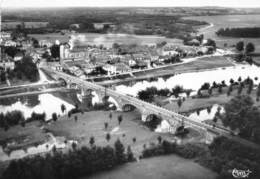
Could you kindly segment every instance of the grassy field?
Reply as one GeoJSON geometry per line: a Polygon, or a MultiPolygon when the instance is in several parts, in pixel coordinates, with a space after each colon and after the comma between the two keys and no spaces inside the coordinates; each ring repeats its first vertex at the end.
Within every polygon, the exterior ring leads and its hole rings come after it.
{"type": "Polygon", "coordinates": [[[3,145],[8,142],[8,143],[13,142],[15,145],[9,147],[11,150],[23,148],[25,149],[25,148],[43,143],[46,139],[46,135],[41,129],[41,124],[38,122],[30,122],[32,123],[28,123],[25,127],[23,127],[19,125],[11,127],[10,127],[8,131],[4,131],[4,129],[0,128],[0,144],[3,145]]]}
{"type": "MultiPolygon", "coordinates": [[[[175,155],[170,155],[168,156],[163,156],[146,159],[142,159],[141,161],[124,165],[117,168],[113,170],[101,173],[87,178],[94,179],[213,179],[217,177],[217,174],[209,170],[190,160],[184,159],[179,157],[175,155]]],[[[81,179],[86,179],[85,177],[81,179]]]]}
{"type": "MultiPolygon", "coordinates": [[[[61,117],[61,119],[45,128],[56,136],[64,136],[68,139],[78,140],[79,145],[89,145],[89,139],[92,135],[95,139],[95,144],[99,146],[113,145],[115,141],[119,138],[123,142],[125,146],[131,145],[132,149],[136,154],[141,152],[143,148],[143,144],[147,144],[147,145],[151,142],[157,142],[157,138],[160,134],[152,131],[143,125],[141,124],[140,115],[138,111],[124,113],[122,112],[112,112],[112,119],[109,118],[109,111],[94,111],[90,112],[86,112],[83,114],[77,114],[73,115],[69,121],[67,117],[61,117]],[[121,124],[119,126],[117,117],[120,115],[124,116],[121,124]],[[108,142],[106,139],[106,134],[110,132],[111,138],[108,142]],[[79,116],[77,122],[74,120],[74,115],[79,116]],[[108,123],[108,127],[106,130],[104,124],[106,122],[108,123]],[[135,137],[137,141],[134,143],[132,139],[135,137]]],[[[164,134],[165,137],[171,137],[167,134],[164,134]]]]}

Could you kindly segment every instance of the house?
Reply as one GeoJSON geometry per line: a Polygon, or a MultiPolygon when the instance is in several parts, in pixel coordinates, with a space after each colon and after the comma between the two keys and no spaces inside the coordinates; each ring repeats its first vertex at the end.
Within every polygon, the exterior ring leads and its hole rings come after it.
{"type": "Polygon", "coordinates": [[[39,40],[39,46],[41,47],[45,47],[49,48],[54,44],[50,42],[51,41],[45,40],[39,40]]]}
{"type": "Polygon", "coordinates": [[[143,61],[147,56],[143,54],[139,53],[141,54],[133,54],[132,57],[135,61],[143,61]]]}
{"type": "Polygon", "coordinates": [[[3,32],[5,31],[1,32],[1,40],[6,41],[7,40],[11,40],[11,33],[9,32],[3,32]]]}
{"type": "Polygon", "coordinates": [[[62,71],[63,69],[60,63],[52,62],[51,65],[50,65],[53,70],[58,71],[62,71]]]}
{"type": "Polygon", "coordinates": [[[14,61],[17,62],[17,61],[21,61],[24,56],[22,52],[18,52],[14,57],[14,61]]]}
{"type": "Polygon", "coordinates": [[[71,45],[67,44],[62,44],[64,45],[60,45],[60,58],[61,62],[64,60],[68,59],[72,60],[70,59],[84,59],[88,61],[89,61],[90,53],[89,48],[85,46],[83,47],[77,47],[71,48],[71,45]]]}
{"type": "Polygon", "coordinates": [[[127,72],[131,71],[131,68],[129,66],[124,64],[125,63],[117,63],[116,65],[115,63],[116,70],[116,74],[124,73],[127,72]]]}
{"type": "Polygon", "coordinates": [[[133,66],[135,66],[137,64],[135,60],[131,59],[129,59],[128,64],[130,67],[133,66]]]}
{"type": "Polygon", "coordinates": [[[5,40],[4,46],[11,46],[16,47],[17,45],[17,43],[16,42],[11,40],[7,40],[6,42],[5,40]]]}
{"type": "Polygon", "coordinates": [[[93,63],[89,63],[86,65],[84,65],[83,71],[87,74],[88,74],[92,72],[96,69],[96,65],[91,64],[93,63]]]}
{"type": "Polygon", "coordinates": [[[178,56],[179,54],[179,52],[175,50],[163,50],[162,52],[162,56],[178,56]]]}
{"type": "Polygon", "coordinates": [[[1,67],[5,70],[9,69],[12,70],[15,68],[15,65],[14,61],[8,60],[2,60],[0,63],[0,67],[1,67]]]}
{"type": "Polygon", "coordinates": [[[199,46],[200,45],[200,41],[196,39],[193,39],[189,41],[188,40],[187,45],[194,46],[199,46]]]}
{"type": "Polygon", "coordinates": [[[116,26],[112,23],[108,22],[103,22],[105,23],[93,23],[94,28],[97,30],[101,30],[105,28],[113,28],[116,26]]]}
{"type": "Polygon", "coordinates": [[[117,67],[113,65],[107,64],[106,63],[103,67],[103,69],[107,71],[108,73],[108,75],[112,75],[117,73],[117,67]]]}
{"type": "Polygon", "coordinates": [[[80,24],[71,24],[70,27],[72,29],[79,29],[80,28],[80,24]]]}

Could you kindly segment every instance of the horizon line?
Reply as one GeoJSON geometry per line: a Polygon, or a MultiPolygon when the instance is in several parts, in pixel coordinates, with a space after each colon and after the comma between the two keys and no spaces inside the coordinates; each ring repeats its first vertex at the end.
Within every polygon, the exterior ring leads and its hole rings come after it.
{"type": "Polygon", "coordinates": [[[42,9],[51,8],[217,8],[226,8],[235,9],[239,8],[244,9],[260,9],[260,6],[244,7],[239,7],[221,6],[47,6],[43,7],[39,6],[27,6],[19,7],[1,6],[2,10],[7,9],[18,9],[31,8],[29,9],[38,8],[42,9]]]}

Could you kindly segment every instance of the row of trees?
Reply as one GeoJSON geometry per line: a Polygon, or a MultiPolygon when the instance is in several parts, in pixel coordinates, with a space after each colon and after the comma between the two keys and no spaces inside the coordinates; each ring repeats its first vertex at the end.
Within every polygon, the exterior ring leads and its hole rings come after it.
{"type": "Polygon", "coordinates": [[[236,49],[240,52],[244,52],[246,54],[251,53],[255,51],[255,47],[253,43],[250,42],[245,45],[243,41],[239,41],[236,45],[236,49]]]}
{"type": "MultiPolygon", "coordinates": [[[[252,91],[254,86],[254,80],[249,77],[244,80],[243,81],[241,77],[239,77],[236,82],[235,80],[231,78],[229,81],[230,84],[227,91],[227,94],[230,95],[230,94],[233,90],[233,86],[237,86],[238,88],[238,94],[239,96],[242,92],[243,88],[247,86],[248,87],[247,94],[251,94],[252,91]]],[[[224,79],[221,83],[217,83],[214,81],[211,86],[211,84],[207,82],[202,85],[198,91],[198,96],[203,96],[201,91],[204,90],[208,90],[208,95],[211,95],[213,91],[211,91],[215,88],[217,88],[219,93],[222,93],[223,90],[222,89],[223,87],[227,87],[228,86],[225,81],[224,79]]],[[[255,76],[255,80],[258,80],[257,76],[256,78],[255,76]]],[[[258,95],[255,97],[259,97],[258,95]]]]}
{"type": "Polygon", "coordinates": [[[256,38],[260,37],[260,27],[247,27],[243,28],[222,28],[217,31],[216,34],[219,36],[236,37],[241,38],[256,38]]]}
{"type": "Polygon", "coordinates": [[[45,122],[46,116],[46,114],[44,113],[37,113],[33,112],[30,117],[26,118],[24,116],[22,112],[18,110],[13,110],[15,111],[8,112],[4,114],[5,113],[0,113],[0,128],[7,130],[9,129],[9,127],[17,125],[22,125],[23,127],[27,124],[26,123],[34,121],[40,121],[45,122]]]}
{"type": "Polygon", "coordinates": [[[24,121],[25,121],[25,120],[24,116],[22,112],[17,110],[15,110],[11,112],[7,112],[5,115],[4,113],[0,113],[0,128],[8,129],[10,125],[11,126],[17,125],[19,124],[24,121]]]}
{"type": "Polygon", "coordinates": [[[92,147],[87,147],[77,148],[77,144],[73,143],[72,146],[73,149],[66,153],[59,152],[53,147],[53,154],[48,154],[45,156],[41,156],[39,155],[31,157],[11,161],[9,165],[3,174],[3,179],[48,179],[75,179],[97,173],[98,172],[111,169],[118,165],[133,161],[135,160],[132,152],[130,146],[128,147],[126,151],[124,146],[119,139],[114,143],[114,148],[109,146],[103,147],[99,147],[95,146],[95,141],[94,137],[91,137],[89,142],[92,147]]]}
{"type": "Polygon", "coordinates": [[[158,90],[156,87],[149,87],[144,90],[139,91],[137,96],[138,96],[139,99],[149,102],[153,102],[154,98],[154,96],[158,95],[159,96],[168,96],[173,95],[177,98],[178,97],[180,93],[184,93],[185,92],[187,96],[189,96],[192,90],[187,90],[182,88],[184,87],[177,85],[171,90],[167,88],[158,90]]]}

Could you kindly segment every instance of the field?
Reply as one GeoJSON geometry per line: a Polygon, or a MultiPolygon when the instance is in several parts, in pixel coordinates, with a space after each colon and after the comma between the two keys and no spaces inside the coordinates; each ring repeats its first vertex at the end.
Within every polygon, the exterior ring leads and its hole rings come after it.
{"type": "Polygon", "coordinates": [[[236,43],[241,40],[245,41],[245,43],[251,42],[255,44],[257,53],[258,52],[260,52],[260,42],[259,38],[241,38],[219,37],[214,33],[221,28],[225,28],[230,27],[228,28],[247,27],[260,27],[260,20],[259,22],[260,14],[255,14],[257,15],[228,15],[208,16],[198,16],[188,17],[184,19],[189,19],[201,21],[205,21],[212,24],[211,26],[202,28],[199,31],[199,33],[203,33],[205,38],[210,38],[214,39],[217,43],[218,46],[223,47],[224,43],[226,43],[230,46],[236,43]]]}
{"type": "Polygon", "coordinates": [[[10,149],[20,148],[24,149],[30,146],[32,146],[40,144],[46,141],[46,134],[42,131],[40,127],[42,125],[38,122],[30,122],[32,123],[28,123],[25,127],[23,127],[19,125],[12,127],[10,127],[8,131],[4,131],[1,127],[0,132],[0,145],[4,145],[8,142],[9,143],[13,143],[15,144],[15,148],[10,147],[12,148],[10,149]]]}
{"type": "MultiPolygon", "coordinates": [[[[79,145],[89,145],[89,139],[92,135],[95,139],[95,144],[99,146],[109,145],[113,145],[115,141],[119,138],[123,142],[125,146],[131,145],[132,148],[135,154],[140,154],[143,148],[143,144],[147,144],[147,145],[151,142],[157,142],[157,137],[161,134],[153,132],[145,126],[141,124],[140,117],[140,113],[137,111],[124,113],[122,112],[112,112],[112,119],[109,118],[109,111],[94,111],[90,112],[86,112],[83,114],[74,114],[78,116],[77,123],[72,115],[71,120],[68,120],[67,117],[62,117],[60,121],[55,122],[45,128],[56,136],[64,136],[68,139],[78,140],[79,145]],[[118,118],[119,114],[123,116],[123,122],[118,126],[118,118]],[[110,132],[111,138],[108,143],[106,139],[106,134],[110,132]],[[108,127],[106,130],[104,124],[106,122],[108,123],[108,127]],[[134,144],[132,139],[135,137],[136,141],[134,144]]],[[[170,135],[165,134],[165,138],[170,135]]]]}
{"type": "MultiPolygon", "coordinates": [[[[217,174],[209,170],[190,160],[184,159],[179,157],[175,155],[170,155],[168,156],[163,156],[146,159],[144,159],[138,162],[132,163],[127,164],[119,167],[113,170],[101,173],[87,178],[94,179],[192,179],[213,179],[217,177],[217,174]]],[[[86,178],[81,178],[84,179],[86,178]]]]}

